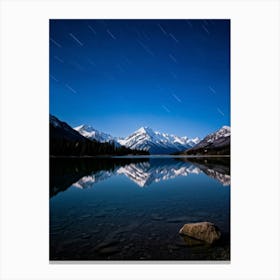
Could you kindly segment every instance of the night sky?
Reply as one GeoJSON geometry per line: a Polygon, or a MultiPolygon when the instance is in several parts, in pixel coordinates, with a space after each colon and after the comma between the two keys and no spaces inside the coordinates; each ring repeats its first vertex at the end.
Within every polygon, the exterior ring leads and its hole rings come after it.
{"type": "Polygon", "coordinates": [[[50,113],[73,126],[88,124],[99,130],[115,136],[126,136],[142,126],[148,126],[161,132],[183,136],[193,137],[197,136],[202,137],[218,129],[224,125],[230,125],[230,20],[50,20],[50,113]]]}

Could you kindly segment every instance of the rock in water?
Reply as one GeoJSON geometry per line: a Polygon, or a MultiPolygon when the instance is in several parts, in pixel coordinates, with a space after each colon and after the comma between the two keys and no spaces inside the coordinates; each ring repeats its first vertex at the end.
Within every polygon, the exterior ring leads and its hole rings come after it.
{"type": "Polygon", "coordinates": [[[186,235],[193,238],[204,241],[207,243],[211,244],[220,239],[221,235],[221,233],[217,226],[216,227],[213,223],[207,222],[201,222],[197,223],[190,223],[186,224],[180,229],[179,233],[183,235],[186,235]]]}
{"type": "Polygon", "coordinates": [[[192,238],[186,235],[185,236],[184,234],[183,239],[185,246],[190,247],[201,246],[205,244],[205,242],[204,241],[192,238]]]}

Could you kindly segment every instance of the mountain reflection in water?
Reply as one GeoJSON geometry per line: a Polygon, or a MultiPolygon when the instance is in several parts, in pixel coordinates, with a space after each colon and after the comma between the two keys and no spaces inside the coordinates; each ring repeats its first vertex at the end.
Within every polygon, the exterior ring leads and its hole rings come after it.
{"type": "Polygon", "coordinates": [[[59,158],[52,158],[50,161],[50,197],[54,196],[58,193],[67,189],[71,186],[83,189],[92,187],[99,182],[106,180],[113,176],[125,176],[140,187],[145,187],[157,182],[174,179],[179,176],[187,176],[191,174],[199,174],[204,173],[220,182],[224,186],[230,186],[230,158],[198,158],[166,157],[145,157],[141,158],[133,157],[124,157],[122,158],[71,158],[67,159],[59,158]]]}

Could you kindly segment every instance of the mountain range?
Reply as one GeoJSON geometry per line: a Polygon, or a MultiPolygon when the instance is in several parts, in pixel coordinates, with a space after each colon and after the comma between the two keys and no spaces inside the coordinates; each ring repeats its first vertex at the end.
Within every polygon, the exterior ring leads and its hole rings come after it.
{"type": "Polygon", "coordinates": [[[124,138],[113,137],[112,135],[102,132],[88,125],[83,125],[73,128],[66,123],[51,115],[50,116],[50,137],[51,141],[50,146],[52,155],[106,155],[145,154],[171,154],[194,155],[230,155],[230,140],[231,130],[229,126],[224,126],[213,133],[209,134],[201,140],[197,137],[193,138],[181,137],[171,134],[163,133],[156,131],[148,127],[141,127],[130,135],[124,138]]]}
{"type": "Polygon", "coordinates": [[[116,146],[121,145],[131,149],[135,149],[149,152],[151,154],[171,154],[175,153],[182,152],[193,147],[201,141],[198,137],[191,139],[185,136],[181,137],[170,134],[165,133],[161,133],[152,129],[148,127],[142,127],[130,135],[125,138],[120,138],[114,137],[109,134],[99,131],[90,126],[86,125],[80,125],[80,126],[73,128],[78,132],[85,137],[91,140],[96,140],[102,142],[110,142],[115,144],[116,146]]]}

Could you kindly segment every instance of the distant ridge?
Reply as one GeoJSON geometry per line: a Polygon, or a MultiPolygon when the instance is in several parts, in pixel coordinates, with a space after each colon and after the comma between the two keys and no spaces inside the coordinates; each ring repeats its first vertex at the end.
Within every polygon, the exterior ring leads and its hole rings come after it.
{"type": "Polygon", "coordinates": [[[185,151],[183,154],[190,155],[230,155],[230,142],[231,130],[229,126],[224,126],[215,132],[208,135],[201,141],[198,144],[191,148],[185,151]]]}

